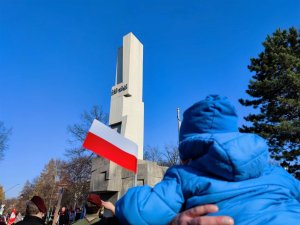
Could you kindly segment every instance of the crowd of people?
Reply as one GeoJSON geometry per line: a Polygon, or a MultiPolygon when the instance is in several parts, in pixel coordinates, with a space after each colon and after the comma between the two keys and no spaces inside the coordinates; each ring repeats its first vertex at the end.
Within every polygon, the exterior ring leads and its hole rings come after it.
{"type": "MultiPolygon", "coordinates": [[[[77,213],[71,210],[67,211],[66,207],[62,207],[59,213],[57,221],[53,224],[58,225],[107,225],[120,225],[122,224],[119,219],[115,216],[115,206],[110,202],[101,200],[100,195],[92,193],[88,195],[84,209],[86,210],[81,210],[77,207],[77,213]],[[113,216],[107,217],[103,216],[104,209],[110,210],[113,216]]],[[[233,225],[233,221],[230,217],[222,216],[208,217],[207,214],[218,211],[217,207],[213,205],[207,205],[203,206],[198,206],[178,214],[168,225],[174,225],[178,224],[185,225],[191,224],[200,225],[233,225]]],[[[24,216],[21,216],[12,220],[10,216],[6,221],[0,221],[0,225],[52,225],[53,221],[54,215],[50,213],[50,219],[47,219],[47,209],[43,199],[39,196],[35,196],[26,203],[26,211],[24,216]]]]}
{"type": "MultiPolygon", "coordinates": [[[[43,199],[39,196],[33,196],[26,204],[26,211],[23,217],[20,213],[15,217],[16,209],[12,210],[11,214],[7,214],[1,215],[0,225],[43,225],[53,225],[51,224],[60,225],[69,225],[73,224],[77,225],[84,224],[90,224],[94,224],[94,222],[100,222],[102,218],[103,220],[107,221],[111,220],[110,218],[103,218],[103,209],[105,204],[109,210],[109,206],[113,206],[112,203],[102,201],[99,195],[93,194],[89,194],[84,208],[76,208],[76,210],[72,210],[72,208],[67,209],[64,205],[60,210],[57,219],[57,221],[53,222],[55,210],[47,210],[46,206],[43,199]]],[[[118,220],[114,220],[112,217],[113,222],[118,220]]],[[[115,222],[110,224],[116,224],[115,222]]]]}

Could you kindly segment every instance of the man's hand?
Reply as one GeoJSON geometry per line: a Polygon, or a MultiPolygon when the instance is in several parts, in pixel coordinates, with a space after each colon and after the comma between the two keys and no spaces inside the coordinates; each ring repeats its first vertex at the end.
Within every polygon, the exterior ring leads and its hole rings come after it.
{"type": "Polygon", "coordinates": [[[231,217],[225,216],[205,216],[206,214],[213,213],[218,211],[218,207],[214,205],[204,205],[202,206],[198,206],[182,212],[175,217],[169,224],[170,225],[233,225],[234,223],[233,219],[231,217]]]}
{"type": "Polygon", "coordinates": [[[109,210],[114,214],[115,214],[115,208],[114,204],[108,201],[107,202],[102,200],[101,199],[102,204],[104,207],[105,208],[109,210]]]}

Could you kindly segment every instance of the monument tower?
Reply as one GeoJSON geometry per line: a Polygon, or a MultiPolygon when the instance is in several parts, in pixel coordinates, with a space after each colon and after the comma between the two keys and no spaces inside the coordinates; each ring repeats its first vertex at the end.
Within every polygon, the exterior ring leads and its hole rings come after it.
{"type": "MultiPolygon", "coordinates": [[[[118,53],[116,71],[116,79],[115,84],[112,88],[111,93],[111,100],[109,121],[109,125],[118,132],[138,145],[138,160],[137,185],[143,185],[147,184],[152,186],[161,180],[167,168],[159,166],[155,162],[143,161],[144,115],[144,104],[142,98],[143,68],[143,46],[137,38],[131,32],[123,37],[123,46],[118,49],[118,53]]],[[[90,187],[90,192],[101,194],[101,198],[114,202],[122,196],[134,183],[134,174],[114,163],[102,157],[95,157],[92,162],[92,169],[90,187]]]]}
{"type": "Polygon", "coordinates": [[[136,143],[138,146],[138,159],[143,159],[143,148],[144,126],[144,105],[142,97],[143,85],[143,46],[139,40],[131,33],[130,33],[123,37],[123,46],[119,48],[117,60],[115,84],[112,88],[111,93],[111,101],[109,119],[109,124],[112,128],[117,130],[120,134],[136,143]]]}

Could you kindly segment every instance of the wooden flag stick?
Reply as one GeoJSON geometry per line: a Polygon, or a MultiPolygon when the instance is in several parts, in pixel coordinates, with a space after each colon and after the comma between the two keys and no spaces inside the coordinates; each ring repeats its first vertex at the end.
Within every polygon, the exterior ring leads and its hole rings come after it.
{"type": "Polygon", "coordinates": [[[58,200],[55,211],[54,216],[52,223],[52,225],[56,225],[57,220],[59,211],[61,205],[62,195],[63,197],[64,188],[62,187],[59,194],[58,200]]]}

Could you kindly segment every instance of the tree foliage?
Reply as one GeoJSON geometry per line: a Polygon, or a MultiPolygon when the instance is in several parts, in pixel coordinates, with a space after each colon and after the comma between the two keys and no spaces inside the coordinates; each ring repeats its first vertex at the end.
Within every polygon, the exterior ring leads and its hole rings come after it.
{"type": "Polygon", "coordinates": [[[61,187],[70,185],[68,181],[68,176],[64,169],[65,163],[64,161],[51,159],[45,167],[38,178],[35,184],[34,190],[34,194],[37,195],[41,196],[43,198],[47,208],[56,206],[57,195],[61,187]]]}
{"type": "Polygon", "coordinates": [[[9,213],[10,214],[13,210],[15,207],[17,210],[17,202],[18,202],[17,198],[9,198],[11,199],[7,199],[4,201],[5,207],[4,213],[5,211],[5,213],[9,213]]]}
{"type": "Polygon", "coordinates": [[[0,121],[0,160],[2,160],[3,159],[5,150],[8,148],[8,140],[9,136],[11,133],[11,129],[7,129],[4,125],[4,123],[0,121]]]}
{"type": "Polygon", "coordinates": [[[5,199],[5,194],[3,188],[2,184],[1,186],[0,184],[0,203],[2,203],[5,199]]]}
{"type": "Polygon", "coordinates": [[[246,91],[247,94],[251,96],[251,99],[239,99],[240,103],[245,106],[251,106],[259,112],[251,114],[245,117],[246,121],[250,122],[250,126],[244,125],[240,130],[243,132],[252,132],[260,135],[267,139],[270,147],[271,156],[277,160],[291,172],[300,178],[300,165],[299,161],[300,149],[300,60],[300,33],[293,27],[288,30],[277,30],[263,42],[264,50],[259,54],[257,58],[251,58],[251,62],[248,67],[250,71],[254,73],[246,91]]]}

